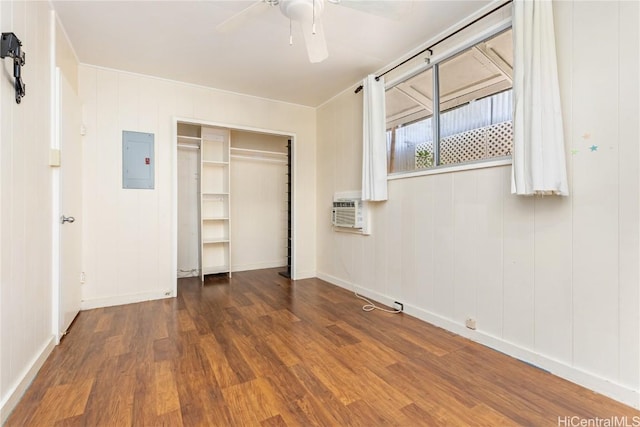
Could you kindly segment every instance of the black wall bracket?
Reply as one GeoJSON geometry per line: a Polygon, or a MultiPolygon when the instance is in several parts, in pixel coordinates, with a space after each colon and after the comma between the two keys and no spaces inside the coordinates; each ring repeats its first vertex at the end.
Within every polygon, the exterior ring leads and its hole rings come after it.
{"type": "Polygon", "coordinates": [[[21,68],[25,63],[25,53],[21,51],[22,42],[21,42],[14,33],[2,33],[0,48],[0,58],[8,57],[13,58],[14,66],[13,75],[15,79],[15,98],[18,105],[21,101],[21,98],[25,96],[25,89],[26,87],[21,77],[21,68]]]}

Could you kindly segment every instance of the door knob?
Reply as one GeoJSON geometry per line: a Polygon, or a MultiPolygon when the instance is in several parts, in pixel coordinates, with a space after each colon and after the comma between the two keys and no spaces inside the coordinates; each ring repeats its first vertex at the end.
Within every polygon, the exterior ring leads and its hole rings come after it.
{"type": "Polygon", "coordinates": [[[67,217],[63,215],[61,217],[61,224],[63,224],[67,222],[69,223],[73,223],[75,220],[75,218],[71,216],[67,217]]]}

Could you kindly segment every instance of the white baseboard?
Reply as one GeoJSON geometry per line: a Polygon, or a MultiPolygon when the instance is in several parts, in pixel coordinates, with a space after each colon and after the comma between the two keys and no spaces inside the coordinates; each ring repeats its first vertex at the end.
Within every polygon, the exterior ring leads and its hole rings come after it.
{"type": "Polygon", "coordinates": [[[43,345],[30,363],[25,368],[14,385],[9,388],[5,396],[2,396],[2,400],[0,404],[0,425],[4,424],[6,420],[20,400],[51,352],[55,346],[55,337],[52,335],[43,345]]]}
{"type": "Polygon", "coordinates": [[[291,278],[294,280],[300,280],[318,277],[315,271],[297,271],[295,275],[296,276],[291,278]]]}
{"type": "Polygon", "coordinates": [[[286,268],[286,260],[279,260],[262,262],[258,263],[246,264],[237,264],[231,266],[231,271],[233,272],[248,271],[253,270],[275,268],[279,267],[286,268]]]}
{"type": "MultiPolygon", "coordinates": [[[[539,353],[522,347],[481,331],[468,329],[465,325],[454,321],[450,319],[403,301],[404,307],[404,312],[426,322],[437,326],[540,368],[560,377],[637,409],[640,409],[640,391],[614,382],[539,353]]],[[[317,277],[330,283],[348,290],[357,292],[366,297],[391,307],[396,299],[358,286],[328,274],[318,273],[317,277]]]]}
{"type": "Polygon", "coordinates": [[[166,298],[170,298],[175,296],[172,291],[161,292],[155,291],[153,292],[149,292],[115,296],[87,299],[83,299],[81,302],[81,310],[86,310],[135,303],[166,298]]]}

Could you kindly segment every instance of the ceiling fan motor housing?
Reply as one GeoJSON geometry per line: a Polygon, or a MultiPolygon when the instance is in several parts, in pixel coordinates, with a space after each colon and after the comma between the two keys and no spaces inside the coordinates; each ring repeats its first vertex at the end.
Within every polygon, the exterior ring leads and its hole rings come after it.
{"type": "Polygon", "coordinates": [[[302,22],[309,22],[313,19],[314,13],[317,18],[322,13],[324,6],[323,0],[280,0],[280,7],[281,11],[284,15],[292,20],[302,22]],[[315,4],[315,12],[314,9],[314,2],[315,4]]]}

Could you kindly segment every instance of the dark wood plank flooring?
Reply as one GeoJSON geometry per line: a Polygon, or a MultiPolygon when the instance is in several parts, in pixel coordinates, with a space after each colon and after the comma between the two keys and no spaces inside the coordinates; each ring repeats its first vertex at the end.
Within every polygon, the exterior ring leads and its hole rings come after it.
{"type": "Polygon", "coordinates": [[[346,291],[315,278],[293,282],[278,275],[276,269],[235,273],[232,279],[212,278],[202,288],[198,279],[180,279],[178,298],[81,312],[63,343],[54,350],[5,425],[12,426],[373,426],[505,425],[558,426],[559,417],[599,418],[626,417],[630,423],[640,412],[514,359],[406,315],[393,315],[378,311],[367,313],[361,310],[362,302],[346,291]]]}

